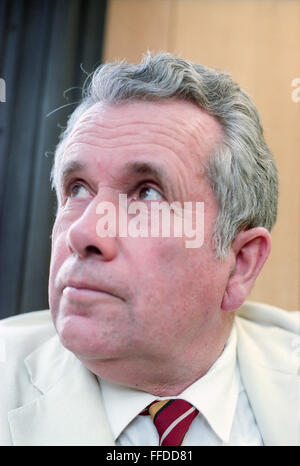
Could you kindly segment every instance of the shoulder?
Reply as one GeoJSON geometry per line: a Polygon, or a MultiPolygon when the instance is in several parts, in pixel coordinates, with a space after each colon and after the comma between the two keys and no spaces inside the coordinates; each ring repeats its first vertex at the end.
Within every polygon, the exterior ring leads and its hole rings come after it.
{"type": "Polygon", "coordinates": [[[44,311],[36,311],[7,318],[0,321],[0,361],[9,358],[11,361],[11,356],[14,355],[14,358],[24,358],[33,351],[45,341],[50,338],[56,333],[51,317],[50,311],[46,310],[44,311]]]}
{"type": "Polygon", "coordinates": [[[25,360],[32,354],[42,345],[53,337],[56,333],[49,311],[40,311],[36,312],[32,312],[4,319],[0,321],[0,378],[1,382],[0,387],[0,445],[11,445],[11,437],[8,422],[8,412],[12,410],[35,400],[40,393],[30,381],[30,375],[26,367],[25,360]]]}
{"type": "Polygon", "coordinates": [[[264,327],[266,329],[275,327],[282,330],[300,335],[300,312],[296,310],[290,311],[274,306],[267,304],[248,301],[237,311],[237,316],[239,321],[246,323],[264,327]]]}
{"type": "Polygon", "coordinates": [[[237,312],[235,321],[237,330],[237,358],[242,381],[245,389],[258,426],[266,445],[298,445],[297,432],[297,409],[299,386],[300,342],[300,316],[298,311],[288,311],[274,306],[253,302],[246,302],[244,306],[237,312]]]}
{"type": "Polygon", "coordinates": [[[294,372],[295,368],[299,366],[300,348],[300,311],[289,311],[270,305],[254,302],[247,302],[237,311],[235,321],[238,334],[238,347],[239,353],[245,355],[247,360],[253,360],[258,364],[262,364],[269,367],[273,367],[277,366],[277,370],[294,372]]]}
{"type": "Polygon", "coordinates": [[[17,315],[0,320],[0,330],[5,329],[10,329],[24,327],[29,327],[33,325],[43,325],[51,323],[51,315],[49,310],[41,310],[39,311],[35,311],[17,315]]]}

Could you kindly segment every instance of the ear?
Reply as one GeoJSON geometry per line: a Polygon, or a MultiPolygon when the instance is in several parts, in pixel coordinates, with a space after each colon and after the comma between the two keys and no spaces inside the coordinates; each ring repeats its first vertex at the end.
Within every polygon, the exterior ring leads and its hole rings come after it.
{"type": "Polygon", "coordinates": [[[230,274],[225,292],[222,300],[221,307],[224,310],[235,310],[241,306],[250,292],[253,285],[271,250],[271,238],[269,233],[264,227],[256,227],[239,233],[233,241],[231,245],[231,252],[234,258],[233,266],[230,274]]]}

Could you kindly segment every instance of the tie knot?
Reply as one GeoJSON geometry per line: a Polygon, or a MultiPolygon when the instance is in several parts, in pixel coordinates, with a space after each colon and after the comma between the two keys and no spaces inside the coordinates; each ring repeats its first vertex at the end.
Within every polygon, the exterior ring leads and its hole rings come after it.
{"type": "Polygon", "coordinates": [[[179,399],[175,399],[167,400],[156,401],[150,404],[141,414],[145,415],[149,413],[158,432],[160,446],[177,446],[182,445],[184,437],[192,422],[198,413],[198,410],[185,400],[179,399]]]}

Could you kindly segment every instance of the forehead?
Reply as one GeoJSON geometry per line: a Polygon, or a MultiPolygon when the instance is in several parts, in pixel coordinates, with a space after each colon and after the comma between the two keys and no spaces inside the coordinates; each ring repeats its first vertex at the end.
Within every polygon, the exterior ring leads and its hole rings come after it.
{"type": "Polygon", "coordinates": [[[87,163],[92,160],[97,161],[104,167],[105,161],[109,160],[110,168],[126,164],[129,159],[150,157],[155,163],[160,162],[168,166],[168,164],[181,168],[195,170],[196,166],[200,170],[203,163],[214,149],[218,140],[222,137],[222,130],[216,119],[192,103],[174,100],[155,102],[129,102],[113,105],[97,103],[84,112],[75,124],[66,142],[62,162],[72,159],[84,158],[87,163]]]}
{"type": "Polygon", "coordinates": [[[127,125],[135,126],[136,131],[135,136],[140,133],[142,137],[145,137],[145,130],[165,134],[172,133],[172,131],[179,136],[175,139],[185,138],[185,143],[195,144],[200,150],[206,148],[212,147],[218,137],[222,132],[220,125],[215,118],[192,103],[186,101],[176,100],[167,100],[156,102],[128,102],[112,105],[100,102],[95,104],[86,111],[80,117],[75,124],[70,136],[73,140],[84,135],[95,136],[107,135],[113,137],[117,132],[121,134],[126,133],[127,125]]]}

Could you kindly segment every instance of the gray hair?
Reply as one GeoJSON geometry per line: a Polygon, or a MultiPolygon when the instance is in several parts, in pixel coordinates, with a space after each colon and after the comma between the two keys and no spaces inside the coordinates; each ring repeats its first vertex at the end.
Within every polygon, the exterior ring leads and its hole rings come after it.
{"type": "Polygon", "coordinates": [[[166,53],[162,53],[155,56],[147,53],[140,64],[129,64],[124,61],[105,64],[97,68],[91,76],[89,84],[84,87],[82,101],[69,118],[67,126],[57,146],[53,171],[53,182],[55,187],[58,170],[58,161],[63,153],[66,140],[80,116],[90,107],[98,102],[115,104],[127,101],[153,101],[174,98],[192,102],[212,115],[219,121],[224,133],[223,139],[209,159],[206,169],[206,174],[216,196],[219,209],[214,229],[214,241],[218,258],[224,258],[232,241],[240,231],[260,226],[270,231],[275,223],[277,214],[278,183],[276,166],[272,155],[263,137],[263,131],[257,110],[250,98],[229,75],[166,53]]]}

